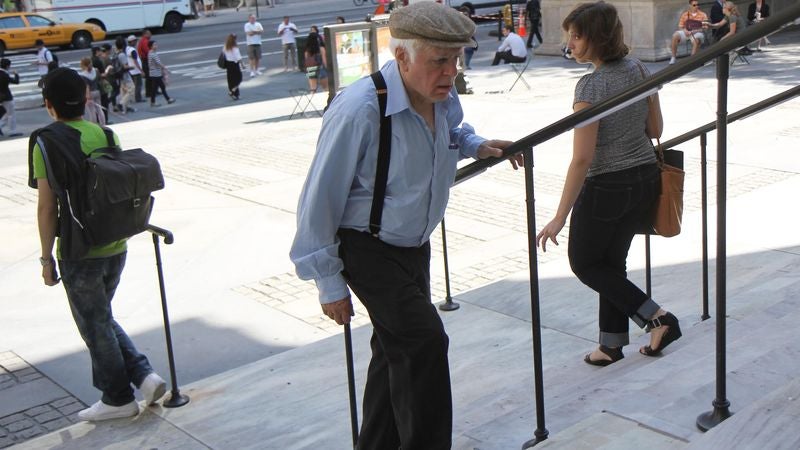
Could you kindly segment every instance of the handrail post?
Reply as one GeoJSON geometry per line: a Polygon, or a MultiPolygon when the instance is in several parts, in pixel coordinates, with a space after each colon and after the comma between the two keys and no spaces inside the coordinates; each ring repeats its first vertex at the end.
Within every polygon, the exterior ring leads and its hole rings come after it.
{"type": "Polygon", "coordinates": [[[534,185],[533,160],[533,149],[529,148],[524,151],[524,163],[526,194],[527,226],[528,236],[529,266],[530,274],[529,278],[531,298],[531,319],[534,375],[537,427],[534,433],[534,438],[521,445],[523,450],[534,446],[547,439],[549,433],[545,426],[545,417],[541,336],[541,324],[539,306],[539,293],[537,247],[535,242],[536,232],[534,185]]]}
{"type": "Polygon", "coordinates": [[[708,215],[707,170],[707,156],[706,152],[707,142],[707,136],[705,132],[700,135],[701,155],[701,204],[702,238],[702,313],[701,320],[704,321],[710,318],[709,311],[709,273],[708,244],[708,215]]]}
{"type": "Polygon", "coordinates": [[[727,84],[729,72],[729,54],[724,53],[717,60],[718,99],[717,122],[717,251],[716,274],[716,397],[712,402],[713,410],[699,415],[696,422],[697,427],[703,431],[707,431],[725,420],[732,415],[729,409],[730,403],[726,397],[726,183],[727,99],[727,84]]]}
{"type": "Polygon", "coordinates": [[[162,406],[169,408],[181,407],[190,401],[189,397],[180,393],[178,386],[174,358],[169,318],[166,297],[159,242],[159,236],[163,236],[165,244],[169,245],[174,242],[173,234],[169,231],[153,225],[148,225],[146,230],[152,233],[161,299],[162,311],[166,343],[171,382],[171,394],[170,398],[163,401],[162,406]]]}
{"type": "Polygon", "coordinates": [[[439,309],[443,311],[453,311],[459,309],[460,305],[452,301],[450,286],[448,256],[447,252],[446,231],[444,218],[442,218],[441,225],[443,252],[444,266],[445,280],[445,287],[446,293],[445,302],[439,305],[439,309]]]}

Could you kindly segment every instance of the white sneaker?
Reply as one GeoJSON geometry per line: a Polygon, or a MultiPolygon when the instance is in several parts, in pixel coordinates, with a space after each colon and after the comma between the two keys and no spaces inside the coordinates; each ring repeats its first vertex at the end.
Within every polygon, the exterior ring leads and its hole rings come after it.
{"type": "Polygon", "coordinates": [[[151,405],[163,397],[166,391],[166,383],[159,375],[154,372],[152,372],[144,379],[139,388],[145,400],[145,405],[151,405]]]}
{"type": "Polygon", "coordinates": [[[250,77],[252,78],[256,76],[255,72],[251,71],[250,72],[250,77]]]}
{"type": "Polygon", "coordinates": [[[264,73],[260,70],[257,70],[256,73],[257,75],[261,75],[264,73]]]}
{"type": "Polygon", "coordinates": [[[139,407],[137,402],[133,401],[122,406],[114,406],[108,405],[99,400],[98,402],[86,409],[79,411],[77,415],[80,420],[87,421],[98,421],[136,416],[139,412],[139,407]]]}
{"type": "Polygon", "coordinates": [[[676,57],[673,56],[673,58],[672,56],[669,62],[669,65],[672,65],[676,63],[676,57]]]}

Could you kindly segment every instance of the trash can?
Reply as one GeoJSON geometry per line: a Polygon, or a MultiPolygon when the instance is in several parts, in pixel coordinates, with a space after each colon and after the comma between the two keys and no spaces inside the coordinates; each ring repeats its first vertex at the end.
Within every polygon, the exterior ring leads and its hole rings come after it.
{"type": "Polygon", "coordinates": [[[306,72],[304,53],[305,48],[307,41],[307,36],[296,36],[295,39],[296,53],[298,68],[301,72],[306,72]]]}

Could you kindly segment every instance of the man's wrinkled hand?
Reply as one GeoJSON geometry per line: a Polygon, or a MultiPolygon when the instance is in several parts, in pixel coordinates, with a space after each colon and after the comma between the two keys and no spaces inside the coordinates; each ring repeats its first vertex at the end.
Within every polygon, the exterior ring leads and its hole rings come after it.
{"type": "MultiPolygon", "coordinates": [[[[498,158],[503,156],[503,150],[513,143],[512,141],[502,140],[487,140],[479,146],[477,153],[478,159],[484,159],[492,157],[498,158]]],[[[510,163],[515,170],[522,166],[523,162],[522,154],[520,153],[509,158],[510,163]]]]}
{"type": "Polygon", "coordinates": [[[334,302],[320,305],[324,314],[335,321],[339,325],[343,325],[350,322],[351,318],[354,314],[350,296],[334,302]]]}

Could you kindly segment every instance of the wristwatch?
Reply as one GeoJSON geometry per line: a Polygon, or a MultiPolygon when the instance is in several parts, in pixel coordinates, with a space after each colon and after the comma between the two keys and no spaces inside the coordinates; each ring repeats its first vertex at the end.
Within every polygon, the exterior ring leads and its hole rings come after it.
{"type": "Polygon", "coordinates": [[[53,260],[52,256],[50,257],[44,258],[40,257],[39,260],[40,264],[44,267],[53,264],[53,260]]]}

